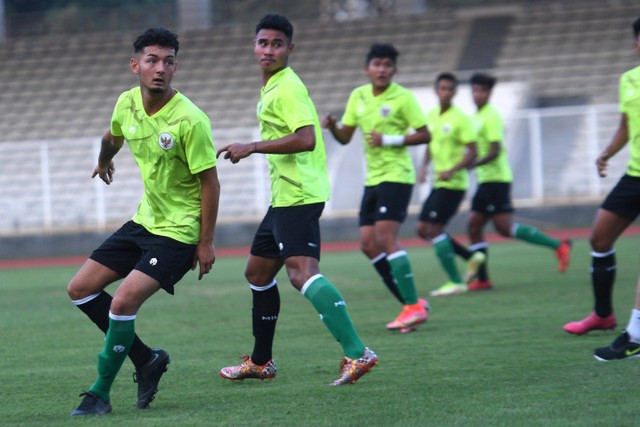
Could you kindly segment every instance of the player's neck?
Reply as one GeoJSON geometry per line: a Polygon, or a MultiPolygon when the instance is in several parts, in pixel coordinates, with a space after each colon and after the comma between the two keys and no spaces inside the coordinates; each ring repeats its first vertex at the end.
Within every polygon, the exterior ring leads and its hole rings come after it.
{"type": "Polygon", "coordinates": [[[288,65],[284,65],[284,66],[275,70],[263,70],[262,78],[263,82],[263,86],[266,86],[271,77],[288,67],[288,65]]]}
{"type": "Polygon", "coordinates": [[[156,113],[160,110],[175,96],[176,92],[171,86],[165,92],[159,93],[153,92],[146,90],[142,89],[142,94],[143,106],[148,116],[151,116],[156,113]]]}

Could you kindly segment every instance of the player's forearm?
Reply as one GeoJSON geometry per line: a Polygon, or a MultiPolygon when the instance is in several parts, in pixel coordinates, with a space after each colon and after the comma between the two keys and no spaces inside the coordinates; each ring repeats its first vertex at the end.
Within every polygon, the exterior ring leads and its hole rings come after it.
{"type": "Polygon", "coordinates": [[[98,158],[98,162],[100,166],[105,167],[109,165],[113,158],[118,152],[122,146],[123,139],[121,142],[120,138],[113,137],[109,132],[101,139],[101,146],[98,158]]]}
{"type": "Polygon", "coordinates": [[[613,157],[627,144],[628,140],[628,130],[626,122],[626,116],[625,116],[619,126],[611,142],[603,151],[600,155],[601,158],[607,160],[613,157]]]}
{"type": "Polygon", "coordinates": [[[297,130],[293,133],[277,139],[275,140],[254,142],[254,153],[271,154],[293,154],[308,151],[313,151],[316,143],[315,132],[314,126],[306,126],[297,130]]]}
{"type": "Polygon", "coordinates": [[[426,144],[430,142],[431,136],[429,132],[426,127],[422,127],[424,128],[417,129],[415,133],[411,134],[405,136],[403,145],[411,146],[414,145],[426,144]]]}
{"type": "Polygon", "coordinates": [[[201,187],[201,222],[200,243],[213,243],[219,206],[220,186],[216,168],[213,168],[200,173],[201,187]]]}

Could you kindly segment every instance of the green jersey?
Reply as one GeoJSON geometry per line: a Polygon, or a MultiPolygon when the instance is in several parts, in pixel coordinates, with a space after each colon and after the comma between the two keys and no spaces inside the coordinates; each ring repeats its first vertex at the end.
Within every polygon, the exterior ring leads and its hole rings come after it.
{"type": "MultiPolygon", "coordinates": [[[[410,128],[417,129],[426,125],[426,119],[424,113],[412,92],[394,82],[381,94],[374,96],[372,84],[363,85],[353,90],[347,103],[344,115],[341,120],[343,124],[354,128],[359,126],[363,133],[374,131],[389,135],[406,135],[410,128]]],[[[415,172],[412,159],[406,146],[389,146],[371,147],[365,143],[364,147],[367,170],[365,186],[372,186],[385,182],[389,182],[415,184],[415,172]]]]}
{"type": "Polygon", "coordinates": [[[427,148],[429,150],[436,178],[433,188],[445,188],[453,190],[466,190],[469,185],[469,176],[466,167],[458,171],[446,182],[438,178],[439,173],[449,170],[464,158],[467,144],[475,142],[476,134],[472,119],[457,106],[451,106],[441,115],[441,107],[439,106],[430,110],[427,114],[427,124],[432,136],[431,142],[427,148]]]}
{"type": "Polygon", "coordinates": [[[201,186],[198,173],[216,166],[216,154],[213,143],[210,122],[207,116],[187,98],[180,93],[176,93],[170,101],[158,112],[149,117],[144,110],[140,88],[136,87],[121,94],[115,106],[111,122],[110,131],[115,136],[124,136],[140,169],[144,188],[144,193],[133,220],[147,229],[150,233],[171,238],[186,244],[197,244],[200,238],[201,218],[201,186]]]}
{"type": "Polygon", "coordinates": [[[630,157],[627,168],[626,173],[631,176],[640,177],[640,65],[626,72],[621,76],[619,89],[620,111],[627,116],[628,136],[630,144],[630,157]]]}
{"type": "Polygon", "coordinates": [[[483,158],[488,154],[492,143],[498,143],[500,147],[499,152],[497,157],[488,163],[479,166],[475,168],[477,179],[479,183],[495,182],[508,183],[513,182],[512,172],[508,160],[506,151],[503,143],[504,133],[504,128],[502,119],[496,108],[492,105],[486,104],[475,113],[475,121],[477,133],[477,158],[483,158]]]}
{"type": "Polygon", "coordinates": [[[291,68],[287,67],[271,77],[262,89],[257,111],[262,141],[274,140],[292,134],[301,127],[314,126],[316,143],[313,151],[285,155],[279,154],[266,154],[270,168],[271,188],[271,207],[293,206],[324,202],[329,199],[330,188],[326,165],[326,154],[319,119],[314,105],[303,82],[291,68]]]}

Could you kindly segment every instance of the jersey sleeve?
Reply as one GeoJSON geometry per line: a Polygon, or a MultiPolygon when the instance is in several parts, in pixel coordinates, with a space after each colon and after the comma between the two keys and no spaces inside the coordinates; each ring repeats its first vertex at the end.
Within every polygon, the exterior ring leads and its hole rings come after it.
{"type": "Polygon", "coordinates": [[[427,119],[426,115],[419,104],[416,97],[413,93],[409,92],[407,98],[405,105],[403,107],[404,114],[410,127],[414,129],[418,129],[427,125],[427,119]]]}
{"type": "Polygon", "coordinates": [[[477,131],[475,125],[474,127],[474,122],[471,117],[465,115],[461,122],[460,137],[460,141],[466,144],[473,143],[471,142],[476,142],[477,136],[477,131]]]}
{"type": "Polygon", "coordinates": [[[485,128],[485,136],[488,143],[497,142],[503,141],[504,137],[504,128],[502,120],[498,112],[494,110],[491,114],[487,116],[484,124],[485,128]]]}
{"type": "Polygon", "coordinates": [[[216,154],[212,136],[211,127],[209,119],[206,116],[192,124],[185,123],[186,128],[183,137],[183,142],[185,149],[185,153],[190,171],[193,175],[216,166],[216,154]]]}
{"type": "Polygon", "coordinates": [[[122,121],[122,113],[123,109],[122,107],[128,97],[126,92],[121,94],[117,101],[113,111],[110,126],[110,131],[113,136],[124,136],[121,125],[122,121]]]}
{"type": "Polygon", "coordinates": [[[351,93],[347,102],[343,116],[341,120],[343,125],[349,126],[354,128],[358,126],[358,120],[356,114],[356,105],[357,93],[355,89],[351,93]]]}
{"type": "Polygon", "coordinates": [[[303,86],[291,83],[287,83],[286,90],[282,92],[284,96],[280,96],[274,106],[277,115],[283,119],[292,133],[302,127],[315,124],[315,112],[305,87],[303,86]]]}
{"type": "Polygon", "coordinates": [[[625,100],[625,96],[627,91],[627,74],[625,73],[620,77],[619,82],[619,108],[620,112],[624,114],[628,114],[627,107],[625,100]]]}

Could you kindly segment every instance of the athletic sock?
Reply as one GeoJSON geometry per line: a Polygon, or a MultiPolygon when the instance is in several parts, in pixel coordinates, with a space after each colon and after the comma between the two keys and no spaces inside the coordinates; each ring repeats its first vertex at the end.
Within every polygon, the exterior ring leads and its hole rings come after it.
{"type": "Polygon", "coordinates": [[[640,343],[640,309],[632,309],[630,319],[626,330],[630,337],[631,342],[640,343]]]}
{"type": "Polygon", "coordinates": [[[308,279],[300,291],[312,304],[319,314],[321,319],[337,341],[339,342],[343,349],[345,356],[354,359],[361,357],[364,351],[364,345],[360,339],[350,318],[346,307],[346,303],[340,293],[322,274],[317,274],[308,279]]]}
{"type": "Polygon", "coordinates": [[[384,283],[392,294],[404,305],[404,300],[400,292],[397,284],[393,276],[389,262],[387,259],[387,254],[383,252],[375,258],[371,260],[372,264],[382,279],[384,283]]]}
{"type": "Polygon", "coordinates": [[[478,275],[477,276],[478,280],[483,281],[489,281],[488,268],[488,263],[489,259],[488,252],[488,246],[489,246],[487,242],[480,242],[470,246],[470,249],[474,252],[482,252],[485,256],[485,261],[481,265],[478,271],[478,275]]]}
{"type": "MultiPolygon", "coordinates": [[[[73,303],[91,319],[98,327],[101,330],[106,334],[109,327],[109,311],[112,298],[106,291],[102,291],[80,300],[74,300],[73,303]]],[[[138,370],[145,366],[152,357],[151,349],[140,340],[136,333],[128,355],[136,368],[138,370]]]]}
{"type": "Polygon", "coordinates": [[[388,261],[394,278],[397,284],[398,290],[402,297],[403,304],[408,305],[416,304],[418,302],[417,291],[415,286],[414,277],[409,259],[405,250],[401,250],[387,256],[388,261]]]}
{"type": "Polygon", "coordinates": [[[95,383],[90,387],[89,391],[96,394],[109,401],[109,395],[111,387],[127,355],[133,341],[135,333],[134,321],[137,316],[120,316],[109,313],[109,327],[105,338],[103,350],[98,357],[98,377],[95,383]]]}
{"type": "Polygon", "coordinates": [[[455,255],[452,244],[447,234],[444,233],[432,239],[433,246],[443,268],[449,277],[450,282],[458,283],[458,284],[463,282],[455,262],[455,255]]]}
{"type": "Polygon", "coordinates": [[[269,284],[262,287],[250,285],[252,292],[253,299],[252,318],[252,324],[254,340],[254,348],[250,359],[257,365],[263,365],[272,359],[272,355],[273,341],[278,317],[280,309],[280,298],[276,280],[275,279],[269,284]]]}
{"type": "Polygon", "coordinates": [[[610,251],[605,253],[592,252],[592,271],[591,269],[592,284],[595,300],[595,311],[598,316],[602,317],[606,317],[613,313],[612,296],[613,289],[616,273],[616,269],[615,248],[610,251]]]}
{"type": "Polygon", "coordinates": [[[532,226],[523,224],[514,223],[511,232],[512,237],[534,244],[546,246],[556,250],[561,245],[561,241],[551,237],[532,226]]]}
{"type": "Polygon", "coordinates": [[[469,260],[474,252],[470,250],[470,249],[461,244],[452,237],[449,234],[449,239],[452,245],[453,250],[455,254],[459,256],[465,260],[469,260]]]}

